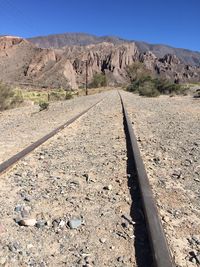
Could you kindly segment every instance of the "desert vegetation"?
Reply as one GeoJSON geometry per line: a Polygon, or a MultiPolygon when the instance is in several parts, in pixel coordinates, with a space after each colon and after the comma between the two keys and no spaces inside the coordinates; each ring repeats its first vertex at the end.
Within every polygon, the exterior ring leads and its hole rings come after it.
{"type": "Polygon", "coordinates": [[[93,78],[90,84],[89,85],[90,88],[94,88],[105,87],[107,84],[107,82],[105,74],[101,73],[95,73],[93,76],[93,78]]]}
{"type": "Polygon", "coordinates": [[[39,104],[41,102],[47,102],[65,100],[70,99],[73,97],[73,93],[70,91],[62,89],[64,88],[60,88],[58,89],[51,90],[45,91],[23,91],[23,96],[25,100],[30,100],[34,102],[35,104],[39,104]]]}
{"type": "Polygon", "coordinates": [[[1,111],[4,110],[11,108],[16,107],[22,104],[23,102],[23,96],[19,90],[14,91],[13,88],[2,82],[0,82],[0,109],[1,111]]]}
{"type": "Polygon", "coordinates": [[[39,103],[40,111],[47,110],[49,106],[49,102],[45,101],[42,101],[39,103]]]}
{"type": "Polygon", "coordinates": [[[73,98],[73,92],[68,90],[64,90],[63,88],[51,90],[41,91],[43,90],[23,90],[19,88],[14,88],[2,82],[0,82],[0,111],[4,110],[17,107],[24,105],[27,101],[30,101],[40,106],[40,110],[43,110],[48,108],[49,102],[51,102],[63,100],[67,100],[73,98]]]}
{"type": "Polygon", "coordinates": [[[126,68],[128,79],[129,77],[130,83],[127,87],[127,91],[138,93],[142,96],[153,97],[159,96],[161,94],[167,94],[171,95],[178,94],[183,94],[186,92],[186,88],[180,84],[174,83],[166,79],[158,77],[155,77],[142,63],[138,62],[137,62],[126,68]]]}

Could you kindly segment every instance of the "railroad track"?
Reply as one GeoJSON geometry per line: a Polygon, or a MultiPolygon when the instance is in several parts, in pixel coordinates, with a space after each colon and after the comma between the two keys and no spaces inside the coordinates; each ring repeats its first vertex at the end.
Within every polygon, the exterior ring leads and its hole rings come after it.
{"type": "MultiPolygon", "coordinates": [[[[140,154],[135,135],[133,131],[131,122],[129,118],[122,96],[119,94],[122,106],[124,121],[124,125],[126,137],[133,157],[139,185],[141,195],[143,204],[143,209],[145,216],[151,250],[155,267],[173,267],[175,266],[171,256],[165,236],[153,196],[148,180],[144,165],[140,154]]],[[[24,149],[12,157],[1,164],[0,165],[0,174],[7,172],[11,167],[23,158],[52,137],[64,129],[86,113],[98,104],[102,102],[102,99],[76,116],[40,139],[24,149]]]]}
{"type": "Polygon", "coordinates": [[[43,144],[48,140],[64,129],[68,126],[74,122],[79,118],[85,114],[95,106],[104,100],[102,98],[101,100],[97,102],[93,105],[83,111],[69,120],[65,123],[61,125],[52,131],[48,134],[44,136],[35,142],[28,146],[24,149],[13,156],[11,157],[7,160],[0,164],[0,175],[9,169],[20,160],[33,151],[38,147],[43,144]]]}
{"type": "Polygon", "coordinates": [[[130,142],[131,149],[136,171],[141,195],[143,204],[143,208],[146,220],[147,230],[148,228],[149,239],[150,243],[155,267],[173,267],[174,265],[169,248],[167,242],[161,222],[159,217],[157,208],[149,182],[143,161],[141,157],[136,137],[133,130],[131,121],[130,120],[122,97],[119,93],[120,96],[125,122],[126,135],[130,142]]]}

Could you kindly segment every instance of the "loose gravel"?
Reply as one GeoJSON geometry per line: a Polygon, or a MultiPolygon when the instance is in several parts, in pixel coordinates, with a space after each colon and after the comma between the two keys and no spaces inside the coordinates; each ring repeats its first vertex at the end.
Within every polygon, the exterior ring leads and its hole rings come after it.
{"type": "Polygon", "coordinates": [[[177,266],[186,267],[199,266],[200,262],[200,101],[188,96],[182,97],[172,97],[164,96],[154,99],[140,97],[129,93],[123,92],[123,96],[136,133],[141,152],[158,206],[162,220],[163,225],[166,232],[168,241],[177,266]]]}
{"type": "Polygon", "coordinates": [[[34,142],[65,122],[73,117],[104,97],[105,93],[84,97],[80,97],[65,101],[54,102],[50,103],[48,110],[39,111],[39,106],[37,105],[14,109],[3,112],[0,113],[0,148],[1,146],[0,155],[0,162],[2,162],[9,158],[24,148],[32,142],[34,142]]]}
{"type": "MultiPolygon", "coordinates": [[[[2,161],[50,131],[81,111],[93,104],[106,95],[106,99],[91,110],[84,116],[54,137],[17,164],[10,172],[1,176],[0,189],[0,266],[88,266],[126,267],[133,266],[150,267],[151,263],[145,230],[144,221],[134,176],[129,172],[126,143],[125,139],[121,106],[117,91],[106,93],[53,104],[48,111],[38,112],[38,107],[26,108],[3,112],[0,116],[1,134],[1,142],[4,146],[0,153],[0,157],[2,161]]],[[[121,92],[130,115],[160,214],[172,254],[178,267],[194,267],[200,264],[200,160],[200,102],[188,96],[182,97],[172,97],[162,96],[158,98],[144,98],[125,92],[121,92]]]]}
{"type": "MultiPolygon", "coordinates": [[[[92,109],[87,114],[54,137],[17,164],[13,170],[1,176],[0,185],[0,233],[1,237],[0,244],[0,262],[7,266],[73,266],[124,267],[137,266],[134,247],[135,238],[134,229],[137,222],[130,216],[132,203],[132,198],[127,177],[127,159],[126,144],[123,126],[123,120],[119,98],[117,92],[111,92],[103,102],[92,109]]],[[[147,238],[143,233],[137,240],[140,245],[140,255],[148,255],[150,251],[146,248],[147,238]]],[[[151,262],[146,262],[143,266],[151,266],[151,262]]],[[[140,225],[144,228],[144,221],[140,220],[140,225]]]]}

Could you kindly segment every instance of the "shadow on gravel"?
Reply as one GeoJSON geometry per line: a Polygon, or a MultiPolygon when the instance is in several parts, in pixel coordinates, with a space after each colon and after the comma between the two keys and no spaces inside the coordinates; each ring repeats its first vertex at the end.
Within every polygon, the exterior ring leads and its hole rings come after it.
{"type": "Polygon", "coordinates": [[[126,138],[127,156],[127,169],[128,185],[130,192],[132,200],[131,210],[130,211],[130,215],[132,219],[136,224],[134,226],[134,234],[135,238],[134,242],[136,262],[138,267],[153,267],[153,261],[150,248],[145,221],[140,194],[136,173],[132,150],[131,148],[129,135],[125,119],[124,118],[123,124],[124,122],[124,130],[126,138]]]}

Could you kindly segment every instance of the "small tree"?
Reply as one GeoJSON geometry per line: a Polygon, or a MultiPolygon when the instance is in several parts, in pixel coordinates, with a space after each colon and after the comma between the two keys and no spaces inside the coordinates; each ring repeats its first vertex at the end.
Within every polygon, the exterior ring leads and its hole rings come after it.
{"type": "Polygon", "coordinates": [[[149,70],[147,70],[143,63],[139,62],[136,62],[130,66],[126,67],[127,75],[130,80],[130,85],[128,85],[127,90],[132,92],[136,92],[143,96],[155,97],[159,95],[160,94],[171,94],[173,93],[178,94],[185,93],[185,88],[184,88],[179,84],[174,83],[166,79],[160,78],[155,78],[151,73],[149,70]]]}
{"type": "Polygon", "coordinates": [[[143,63],[139,62],[135,62],[131,65],[126,67],[126,70],[127,76],[132,84],[134,82],[137,80],[144,79],[147,77],[151,76],[151,73],[146,67],[143,63]]]}
{"type": "Polygon", "coordinates": [[[139,95],[143,96],[152,97],[156,97],[160,95],[160,93],[155,86],[154,82],[152,81],[154,80],[152,80],[148,81],[142,82],[144,83],[140,85],[139,88],[139,95]]]}
{"type": "Polygon", "coordinates": [[[90,84],[90,88],[94,88],[103,87],[107,85],[106,77],[105,74],[101,73],[95,73],[93,77],[92,82],[90,84]]]}

